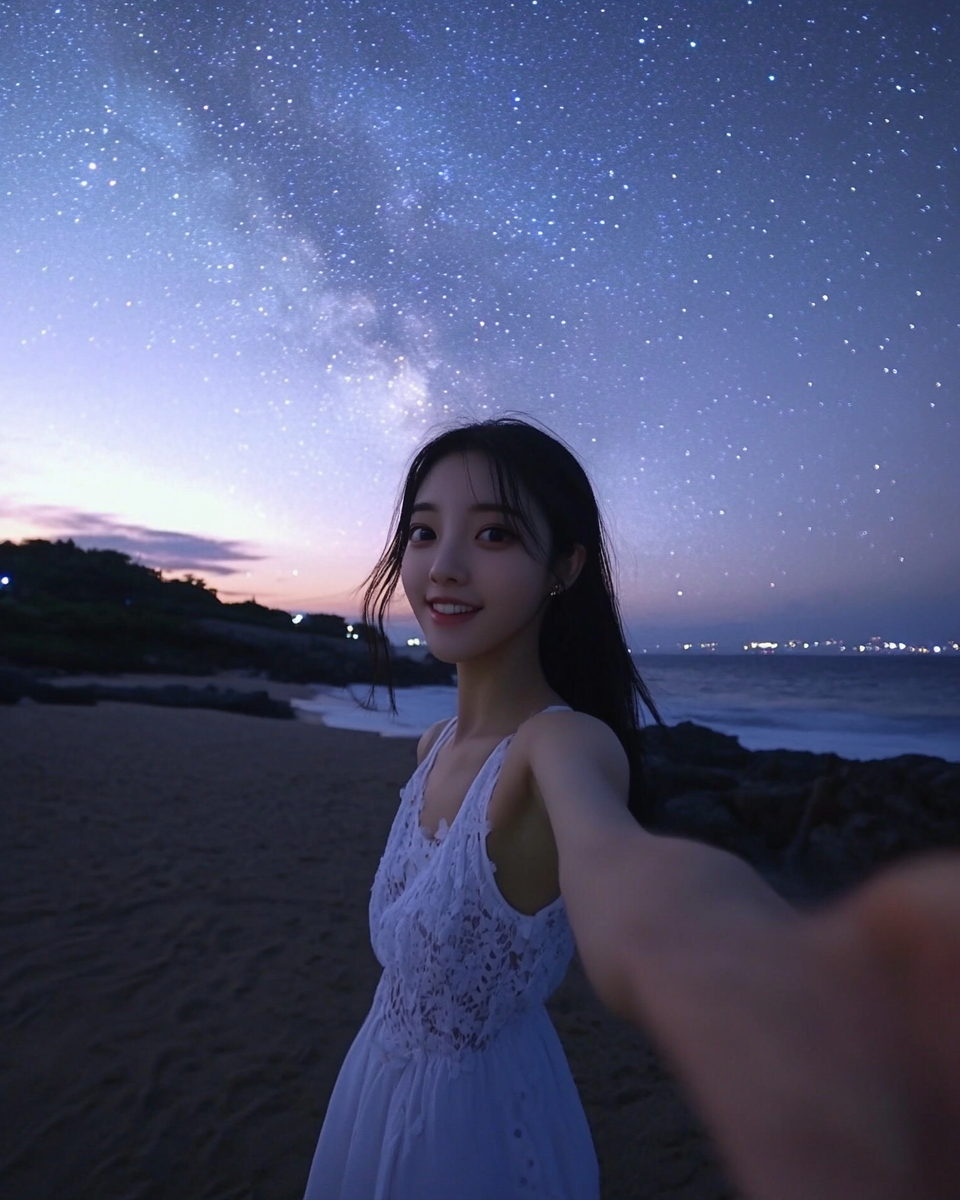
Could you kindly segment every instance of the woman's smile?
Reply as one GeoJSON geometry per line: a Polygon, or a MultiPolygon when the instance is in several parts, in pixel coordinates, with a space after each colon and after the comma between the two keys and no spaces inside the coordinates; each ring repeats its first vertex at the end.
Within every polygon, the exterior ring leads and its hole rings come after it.
{"type": "Polygon", "coordinates": [[[426,598],[426,604],[430,611],[432,620],[438,625],[450,626],[465,623],[480,611],[482,606],[469,604],[463,601],[443,596],[436,596],[426,598]]]}
{"type": "Polygon", "coordinates": [[[467,608],[462,606],[429,604],[431,618],[436,624],[444,626],[464,624],[477,614],[481,609],[467,608]]]}

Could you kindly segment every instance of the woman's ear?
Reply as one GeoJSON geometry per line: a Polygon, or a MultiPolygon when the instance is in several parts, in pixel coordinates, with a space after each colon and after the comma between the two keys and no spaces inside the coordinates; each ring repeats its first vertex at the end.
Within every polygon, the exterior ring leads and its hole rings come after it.
{"type": "Polygon", "coordinates": [[[556,564],[554,572],[556,578],[562,586],[563,590],[567,590],[574,584],[585,564],[587,556],[584,546],[577,543],[569,555],[559,558],[556,564]]]}

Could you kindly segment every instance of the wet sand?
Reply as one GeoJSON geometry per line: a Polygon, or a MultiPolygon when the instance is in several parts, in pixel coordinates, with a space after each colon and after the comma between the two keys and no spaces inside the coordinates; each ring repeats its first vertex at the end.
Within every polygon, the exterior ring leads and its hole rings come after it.
{"type": "MultiPolygon", "coordinates": [[[[299,1200],[329,1093],[347,1049],[367,1012],[380,971],[370,948],[367,921],[369,890],[403,784],[415,765],[415,741],[228,714],[105,703],[89,709],[23,705],[0,709],[0,1174],[2,1196],[78,1200],[299,1200]]],[[[593,1130],[607,1200],[716,1200],[731,1196],[693,1119],[643,1035],[618,1021],[598,1004],[576,962],[550,1004],[593,1130]]]]}

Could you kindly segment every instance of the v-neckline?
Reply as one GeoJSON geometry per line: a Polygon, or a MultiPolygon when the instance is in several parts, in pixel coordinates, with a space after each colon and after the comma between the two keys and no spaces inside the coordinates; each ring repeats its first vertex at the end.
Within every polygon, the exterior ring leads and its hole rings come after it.
{"type": "Polygon", "coordinates": [[[421,778],[417,803],[416,819],[417,827],[424,841],[436,847],[446,840],[457,821],[478,780],[497,751],[514,737],[516,732],[505,737],[495,745],[484,759],[473,779],[468,786],[453,818],[449,823],[445,817],[440,818],[436,832],[431,835],[421,824],[427,784],[441,748],[449,740],[456,728],[457,718],[453,717],[436,741],[424,763],[425,770],[421,778]],[[446,827],[441,835],[442,826],[446,827]]]}
{"type": "MultiPolygon", "coordinates": [[[[440,750],[454,733],[458,718],[454,716],[438,737],[423,764],[424,771],[420,780],[419,793],[416,804],[416,824],[423,841],[432,846],[439,846],[446,840],[460,816],[475,786],[495,754],[515,737],[519,729],[501,739],[484,759],[464,794],[459,807],[452,820],[448,823],[445,817],[441,817],[436,830],[432,836],[421,824],[427,784],[440,750]],[[441,837],[441,828],[446,825],[441,837]]],[[[562,704],[547,706],[530,716],[535,716],[551,710],[570,709],[569,705],[562,704]]]]}

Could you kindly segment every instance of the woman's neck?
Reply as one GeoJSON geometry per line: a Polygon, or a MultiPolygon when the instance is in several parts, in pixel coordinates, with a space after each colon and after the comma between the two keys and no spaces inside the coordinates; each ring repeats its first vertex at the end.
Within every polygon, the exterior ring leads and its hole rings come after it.
{"type": "Polygon", "coordinates": [[[558,702],[558,698],[547,682],[539,660],[539,648],[517,647],[513,651],[457,664],[458,685],[456,741],[493,737],[504,737],[514,732],[524,720],[545,707],[558,702]]]}

